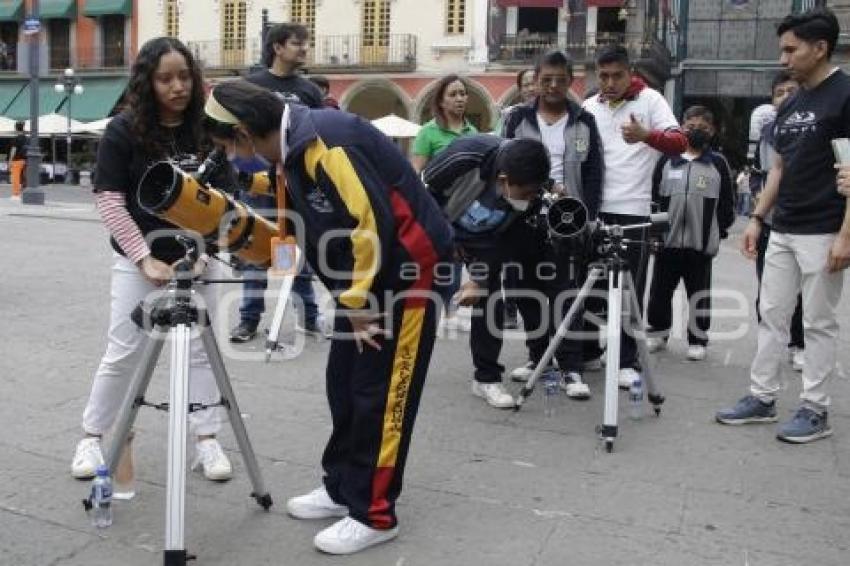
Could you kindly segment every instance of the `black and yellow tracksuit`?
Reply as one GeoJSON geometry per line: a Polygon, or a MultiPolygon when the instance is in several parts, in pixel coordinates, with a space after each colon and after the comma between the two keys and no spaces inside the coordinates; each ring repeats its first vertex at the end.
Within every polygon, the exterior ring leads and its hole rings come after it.
{"type": "Polygon", "coordinates": [[[322,459],[325,487],[334,501],[348,506],[351,517],[374,528],[385,529],[396,525],[395,501],[400,493],[405,460],[436,333],[433,285],[435,264],[451,256],[452,231],[403,154],[382,134],[361,118],[334,110],[316,110],[292,106],[284,165],[289,206],[303,219],[302,243],[308,260],[336,300],[337,315],[327,370],[327,392],[334,427],[322,459]],[[350,336],[351,327],[344,311],[366,309],[385,314],[382,326],[392,331],[379,350],[366,346],[361,354],[350,336]]]}

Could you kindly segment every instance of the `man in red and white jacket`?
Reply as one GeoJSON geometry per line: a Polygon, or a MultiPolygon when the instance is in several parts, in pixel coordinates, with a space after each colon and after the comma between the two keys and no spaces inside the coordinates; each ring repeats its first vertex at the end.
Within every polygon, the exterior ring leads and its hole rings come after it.
{"type": "MultiPolygon", "coordinates": [[[[584,108],[594,116],[603,143],[605,167],[600,219],[609,224],[629,225],[645,221],[651,211],[652,177],[655,166],[662,154],[679,154],[685,151],[687,141],[668,103],[660,93],[647,87],[641,79],[632,74],[628,53],[623,46],[612,46],[600,50],[596,59],[596,70],[599,93],[585,101],[584,108]]],[[[635,340],[624,330],[621,341],[619,385],[627,389],[638,376],[639,366],[635,340]]],[[[632,246],[625,254],[636,286],[639,299],[643,296],[647,254],[642,246],[632,246]]],[[[635,239],[644,239],[641,235],[635,234],[635,239]]]]}

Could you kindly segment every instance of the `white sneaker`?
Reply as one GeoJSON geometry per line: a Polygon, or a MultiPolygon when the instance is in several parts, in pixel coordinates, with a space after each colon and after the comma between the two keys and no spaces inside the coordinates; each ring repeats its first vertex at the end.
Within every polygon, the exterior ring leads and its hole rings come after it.
{"type": "Polygon", "coordinates": [[[662,338],[654,337],[649,337],[646,341],[647,348],[650,353],[654,353],[666,349],[667,341],[662,338]]]}
{"type": "Polygon", "coordinates": [[[71,472],[73,477],[77,479],[89,479],[94,477],[98,466],[104,464],[104,460],[101,449],[101,439],[98,437],[86,437],[78,442],[72,462],[71,472]]]}
{"type": "Polygon", "coordinates": [[[791,364],[794,371],[798,372],[802,372],[804,367],[805,363],[804,349],[795,349],[795,350],[792,356],[791,364]]]}
{"type": "Polygon", "coordinates": [[[689,345],[687,352],[687,359],[693,361],[701,361],[705,359],[707,354],[706,347],[702,345],[689,345]]]}
{"type": "Polygon", "coordinates": [[[587,400],[591,397],[589,386],[582,381],[582,376],[576,372],[567,372],[562,378],[560,382],[561,387],[569,398],[577,400],[587,400]]]}
{"type": "Polygon", "coordinates": [[[495,408],[513,408],[515,405],[514,399],[506,391],[504,387],[501,383],[483,383],[473,380],[472,385],[472,394],[485,399],[489,405],[495,408]]]}
{"type": "Polygon", "coordinates": [[[640,375],[635,369],[631,368],[623,368],[619,370],[618,379],[618,385],[620,389],[627,390],[631,388],[632,384],[636,379],[640,379],[640,375]]]}
{"type": "Polygon", "coordinates": [[[314,544],[317,549],[330,554],[341,555],[353,554],[377,544],[383,543],[392,540],[397,536],[399,531],[398,526],[384,530],[375,529],[347,516],[319,533],[314,537],[314,544]]]}
{"type": "Polygon", "coordinates": [[[214,481],[225,481],[232,478],[232,465],[215,437],[197,442],[195,446],[196,451],[194,461],[191,467],[193,470],[201,468],[204,475],[207,479],[214,481]]]}
{"type": "MultiPolygon", "coordinates": [[[[537,365],[533,362],[529,361],[523,366],[514,369],[509,374],[512,381],[519,382],[526,382],[532,375],[537,365]]],[[[544,369],[544,373],[555,369],[555,367],[551,364],[544,369]]]]}
{"type": "Polygon", "coordinates": [[[322,519],[338,517],[346,517],[348,514],[348,508],[333,501],[323,485],[307,494],[301,496],[290,498],[287,502],[287,511],[290,516],[299,519],[322,519]]]}

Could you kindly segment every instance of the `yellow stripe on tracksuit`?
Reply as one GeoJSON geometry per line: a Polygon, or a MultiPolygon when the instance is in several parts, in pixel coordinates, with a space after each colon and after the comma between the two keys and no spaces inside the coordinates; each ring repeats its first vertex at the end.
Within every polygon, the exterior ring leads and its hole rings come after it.
{"type": "Polygon", "coordinates": [[[395,467],[404,424],[405,410],[415,369],[426,309],[423,307],[404,310],[396,348],[384,417],[378,464],[378,468],[395,467]]]}
{"type": "Polygon", "coordinates": [[[316,183],[318,165],[320,165],[331,181],[351,216],[356,219],[357,225],[351,233],[352,251],[354,258],[351,287],[340,294],[339,300],[344,306],[354,309],[364,308],[376,273],[379,267],[379,255],[377,222],[366,191],[352,163],[342,147],[328,148],[322,140],[318,138],[306,149],[304,160],[308,175],[316,183]]]}

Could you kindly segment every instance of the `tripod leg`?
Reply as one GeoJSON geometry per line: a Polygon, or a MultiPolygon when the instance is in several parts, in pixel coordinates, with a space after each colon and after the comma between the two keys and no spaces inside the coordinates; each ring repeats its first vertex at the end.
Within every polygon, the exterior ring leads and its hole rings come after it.
{"type": "MultiPolygon", "coordinates": [[[[284,277],[280,287],[273,317],[269,330],[265,348],[265,361],[269,362],[271,358],[271,354],[279,348],[279,338],[287,307],[289,304],[289,299],[294,281],[295,273],[284,277]]],[[[300,261],[300,250],[296,250],[296,260],[295,265],[298,265],[300,261]]]]}
{"type": "Polygon", "coordinates": [[[598,430],[605,443],[607,452],[613,452],[613,444],[618,432],[618,403],[619,391],[618,380],[620,360],[620,352],[622,313],[622,286],[624,269],[613,267],[608,271],[608,303],[606,364],[605,397],[603,424],[598,430]]]}
{"type": "Polygon", "coordinates": [[[536,383],[553,357],[559,345],[566,335],[579,310],[592,290],[597,281],[604,277],[604,271],[600,268],[593,268],[588,275],[587,279],[564,318],[534,371],[522,388],[516,398],[514,410],[518,411],[534,389],[536,383]]]}
{"type": "Polygon", "coordinates": [[[166,522],[164,562],[166,566],[185,565],[187,558],[184,538],[187,431],[188,421],[188,387],[191,327],[187,324],[179,324],[171,329],[172,344],[170,382],[167,475],[166,522]]]}
{"type": "Polygon", "coordinates": [[[163,347],[167,333],[156,328],[144,339],[143,352],[131,381],[130,387],[119,410],[112,438],[105,452],[105,460],[112,475],[117,467],[121,454],[137,415],[163,347]]]}
{"type": "Polygon", "coordinates": [[[626,295],[630,301],[631,321],[632,327],[635,331],[635,338],[642,370],[642,377],[646,385],[648,398],[656,415],[660,415],[661,407],[665,399],[658,388],[654,375],[653,367],[646,340],[646,330],[641,312],[638,308],[636,291],[630,273],[625,273],[625,282],[626,295]]]}
{"type": "MultiPolygon", "coordinates": [[[[136,370],[133,375],[129,389],[119,410],[113,434],[105,452],[105,462],[109,467],[110,475],[114,475],[132,427],[134,423],[160,354],[164,344],[165,333],[156,328],[146,337],[142,347],[143,352],[136,370]]],[[[91,495],[83,500],[83,505],[86,510],[91,509],[91,495]]]]}
{"type": "Polygon", "coordinates": [[[231,425],[246,467],[253,489],[252,495],[265,510],[269,509],[272,504],[272,499],[265,487],[252,445],[248,436],[234,392],[212,330],[207,324],[201,327],[201,338],[226,409],[227,409],[231,425]]]}

